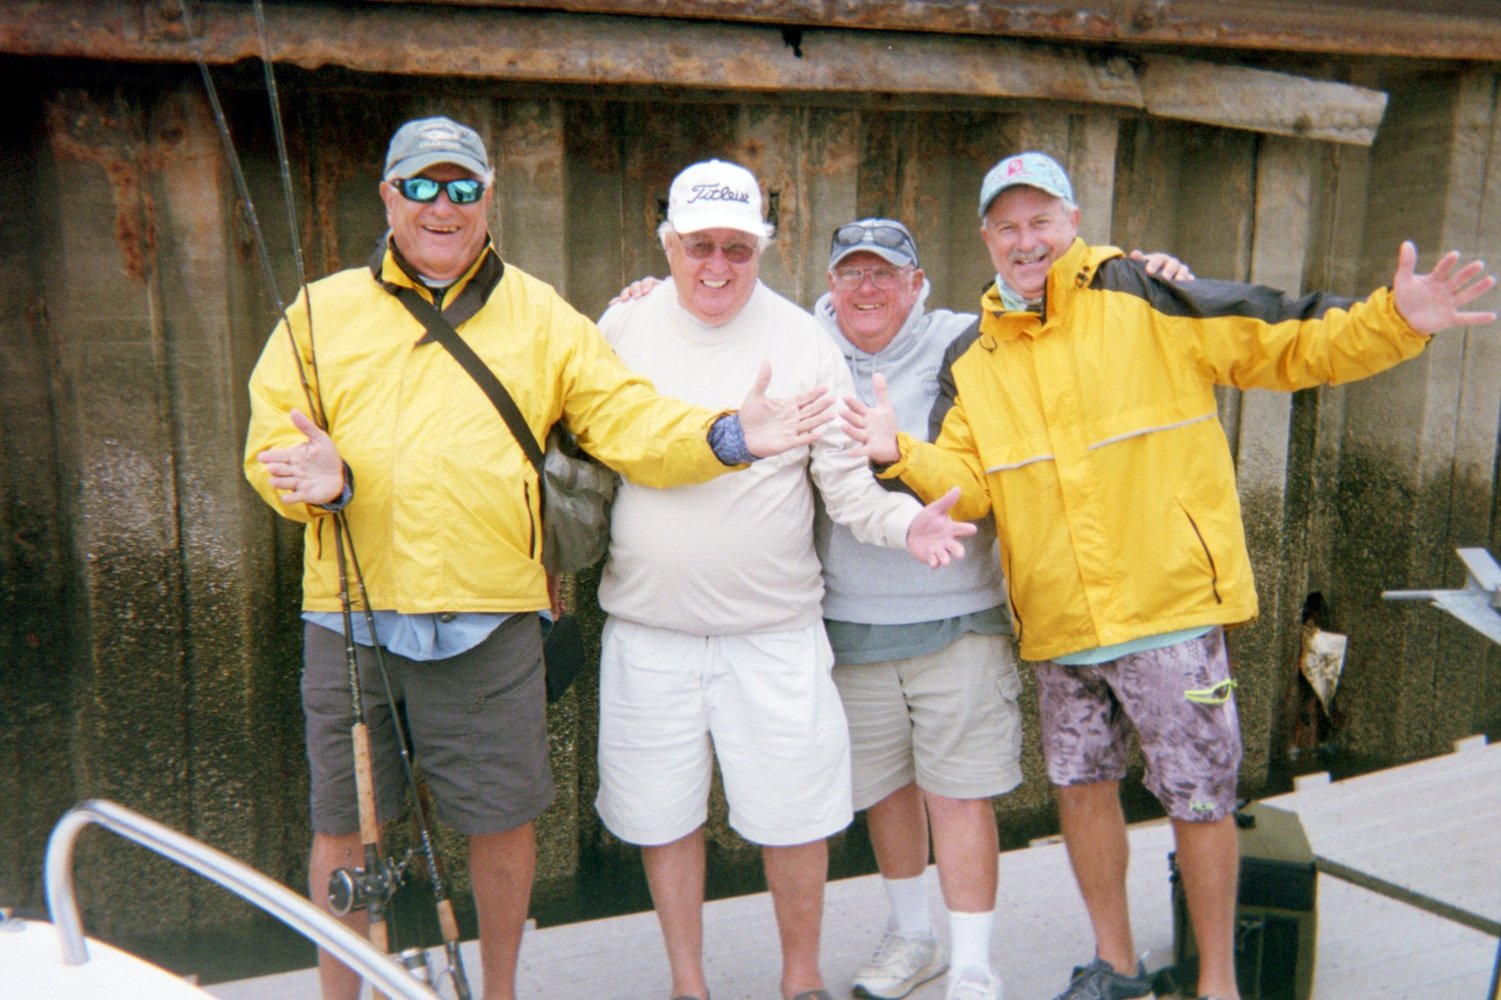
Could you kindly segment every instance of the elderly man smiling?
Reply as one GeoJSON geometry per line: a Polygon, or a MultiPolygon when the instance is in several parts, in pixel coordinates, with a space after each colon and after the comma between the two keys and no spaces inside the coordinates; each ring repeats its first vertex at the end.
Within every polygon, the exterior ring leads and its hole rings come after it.
{"type": "MultiPolygon", "coordinates": [[[[613,508],[610,556],[600,586],[600,605],[607,611],[601,669],[598,810],[607,827],[626,842],[639,844],[671,965],[673,996],[708,998],[702,956],[705,823],[713,757],[718,758],[734,830],[761,847],[783,954],[782,994],[804,1000],[826,996],[818,961],[828,838],[852,818],[848,735],[819,610],[824,587],[813,541],[814,486],[831,516],[867,541],[901,548],[933,567],[960,556],[973,527],[946,519],[947,498],[924,510],[912,497],[882,489],[844,435],[832,430],[809,447],[757,462],[728,489],[705,484],[664,490],[623,485],[613,508]]],[[[738,165],[712,159],[686,168],[673,182],[661,235],[672,277],[643,298],[611,307],[599,324],[624,361],[663,390],[708,407],[739,396],[769,358],[776,392],[800,393],[822,385],[847,393],[852,383],[839,353],[811,316],[758,281],[761,256],[770,240],[757,179],[738,165]]]]}
{"type": "Polygon", "coordinates": [[[1217,418],[1215,385],[1287,390],[1366,377],[1422,352],[1432,334],[1455,325],[1491,322],[1496,314],[1461,309],[1495,284],[1477,261],[1455,270],[1458,254],[1444,255],[1430,274],[1415,274],[1416,248],[1402,243],[1392,284],[1358,300],[1317,293],[1295,300],[1273,289],[1219,280],[1173,285],[1153,278],[1114,247],[1088,245],[1078,237],[1080,214],[1067,173],[1045,153],[1027,152],[1002,159],[983,179],[979,204],[981,235],[997,274],[981,301],[981,321],[946,353],[934,443],[900,433],[890,403],[871,408],[854,399],[845,426],[867,453],[923,496],[962,486],[961,517],[994,513],[1023,658],[1035,661],[1043,746],[1068,851],[1094,931],[1095,953],[1055,1000],[1124,1000],[1149,994],[1152,984],[1136,957],[1126,901],[1127,839],[1119,793],[1130,730],[1135,728],[1146,763],[1145,782],[1171,819],[1188,908],[1200,954],[1199,994],[1221,1000],[1237,998],[1233,945],[1239,846],[1233,817],[1241,742],[1223,628],[1254,618],[1257,605],[1229,448],[1217,418]]]}

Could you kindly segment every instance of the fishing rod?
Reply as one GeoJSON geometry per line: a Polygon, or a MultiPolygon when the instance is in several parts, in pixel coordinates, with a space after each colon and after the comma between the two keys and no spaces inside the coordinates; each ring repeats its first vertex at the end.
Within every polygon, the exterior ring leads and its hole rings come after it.
{"type": "MultiPolygon", "coordinates": [[[[344,512],[333,512],[344,627],[346,663],[350,672],[353,725],[351,730],[357,798],[359,803],[360,831],[365,867],[349,877],[350,893],[370,915],[369,940],[382,951],[387,950],[388,938],[383,916],[399,880],[396,864],[383,860],[374,805],[373,774],[369,760],[369,741],[359,686],[344,554],[344,512]]],[[[199,39],[192,22],[187,0],[179,0],[179,7],[214,116],[215,123],[252,237],[268,294],[289,337],[295,367],[312,421],[326,432],[328,422],[320,397],[315,397],[270,260],[268,250],[234,141],[199,39]]],[[[295,229],[289,234],[295,244],[301,245],[295,229]]],[[[303,298],[308,299],[304,285],[303,298]]]]}
{"type": "MultiPolygon", "coordinates": [[[[341,916],[360,909],[368,911],[371,943],[383,951],[390,950],[386,915],[412,854],[399,861],[385,855],[381,848],[368,729],[365,719],[354,638],[349,567],[359,594],[359,602],[391,713],[404,775],[413,800],[415,822],[428,868],[448,965],[434,978],[423,948],[405,948],[398,957],[414,976],[435,986],[445,978],[451,979],[458,1000],[472,1000],[459,949],[459,931],[453,908],[446,892],[411,759],[408,735],[396,709],[390,678],[377,637],[372,608],[345,511],[339,510],[332,515],[352,715],[351,740],[364,867],[335,869],[330,878],[328,897],[331,910],[341,916]]],[[[326,433],[329,424],[320,395],[315,397],[271,264],[265,241],[239,158],[199,39],[192,24],[186,0],[179,0],[182,17],[214,114],[215,121],[253,237],[266,284],[287,334],[311,420],[326,433]]],[[[263,0],[252,0],[278,155],[278,163],[298,283],[306,313],[312,383],[318,380],[312,310],[296,216],[289,160],[264,15],[263,0]]]]}
{"type": "MultiPolygon", "coordinates": [[[[403,771],[414,804],[417,831],[427,865],[448,964],[442,975],[451,976],[459,1000],[469,1000],[470,992],[460,953],[458,924],[444,884],[412,763],[407,731],[394,711],[395,700],[382,650],[378,642],[372,609],[351,531],[342,517],[335,520],[336,548],[339,559],[341,604],[346,640],[346,660],[353,661],[348,579],[344,558],[346,547],[377,666],[388,704],[393,707],[394,727],[403,771]]],[[[264,78],[270,106],[288,229],[292,237],[295,267],[305,306],[314,381],[317,381],[315,338],[300,237],[286,140],[262,0],[252,0],[264,78]]],[[[375,926],[377,912],[399,885],[404,866],[394,870],[367,851],[365,869],[338,869],[330,876],[329,899],[334,912],[347,913],[363,898],[375,926]]],[[[361,803],[362,841],[373,842],[362,833],[368,826],[378,838],[378,821],[362,803],[373,800],[373,776],[370,772],[368,732],[361,727],[355,749],[357,789],[363,781],[372,791],[361,803]]],[[[422,978],[432,978],[421,949],[406,949],[400,954],[404,963],[422,978]]],[[[356,706],[355,717],[358,723],[364,713],[356,706]]]]}

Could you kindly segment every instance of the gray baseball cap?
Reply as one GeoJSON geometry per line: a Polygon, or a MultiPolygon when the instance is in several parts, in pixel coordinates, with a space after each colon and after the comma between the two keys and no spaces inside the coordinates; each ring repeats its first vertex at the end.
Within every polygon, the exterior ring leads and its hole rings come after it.
{"type": "Polygon", "coordinates": [[[981,185],[979,215],[983,219],[990,205],[1001,192],[1013,186],[1030,186],[1071,203],[1075,201],[1071,184],[1065,171],[1054,159],[1041,152],[1029,151],[1008,157],[1000,161],[987,173],[981,185]]]}
{"type": "Polygon", "coordinates": [[[411,177],[434,165],[447,163],[459,166],[478,177],[486,177],[490,171],[487,151],[481,138],[473,129],[442,116],[407,121],[393,135],[388,148],[383,173],[383,179],[411,177]]]}
{"type": "Polygon", "coordinates": [[[832,270],[842,259],[856,252],[871,252],[899,267],[919,265],[915,241],[907,227],[897,220],[881,218],[868,218],[837,227],[831,239],[831,252],[828,267],[832,270]]]}

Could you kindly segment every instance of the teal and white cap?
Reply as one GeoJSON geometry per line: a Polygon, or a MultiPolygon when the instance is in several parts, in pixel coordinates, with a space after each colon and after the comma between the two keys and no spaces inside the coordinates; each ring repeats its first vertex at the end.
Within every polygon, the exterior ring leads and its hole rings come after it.
{"type": "Polygon", "coordinates": [[[1040,152],[1028,151],[1005,158],[995,165],[986,175],[980,188],[979,215],[983,220],[990,205],[999,194],[1012,186],[1030,186],[1071,203],[1075,201],[1070,181],[1064,169],[1052,157],[1040,152]]]}

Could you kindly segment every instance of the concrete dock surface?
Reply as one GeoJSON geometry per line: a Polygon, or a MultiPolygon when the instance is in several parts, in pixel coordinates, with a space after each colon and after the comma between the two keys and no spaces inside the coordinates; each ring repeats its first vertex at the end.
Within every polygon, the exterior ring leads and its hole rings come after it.
{"type": "MultiPolygon", "coordinates": [[[[1501,747],[1474,737],[1449,754],[1333,783],[1321,774],[1300,779],[1295,791],[1263,801],[1299,815],[1314,854],[1493,921],[1501,919],[1501,747]]],[[[1479,931],[1322,873],[1318,877],[1314,998],[1326,1000],[1486,1000],[1501,942],[1479,931]]],[[[1063,989],[1072,966],[1089,960],[1093,941],[1061,842],[1048,841],[1003,853],[993,952],[1009,1000],[1047,1000],[1063,989]]],[[[670,983],[656,919],[650,912],[526,931],[521,957],[519,996],[601,1000],[668,1000],[670,983]]],[[[777,1000],[780,955],[770,900],[761,894],[708,902],[705,909],[705,963],[714,1000],[777,1000]]],[[[886,923],[886,900],[877,875],[831,881],[827,887],[822,962],[828,988],[835,998],[850,996],[852,971],[874,950],[886,923]]],[[[1173,944],[1168,854],[1172,849],[1171,827],[1160,821],[1132,826],[1130,888],[1137,944],[1150,968],[1171,964],[1173,944]]],[[[317,1000],[317,982],[311,969],[209,987],[220,1000],[317,1000]]],[[[478,997],[480,968],[476,944],[466,941],[463,958],[478,997]]],[[[945,928],[936,872],[928,872],[935,927],[945,928]]],[[[943,1000],[942,977],[911,993],[912,1000],[943,1000]]]]}

